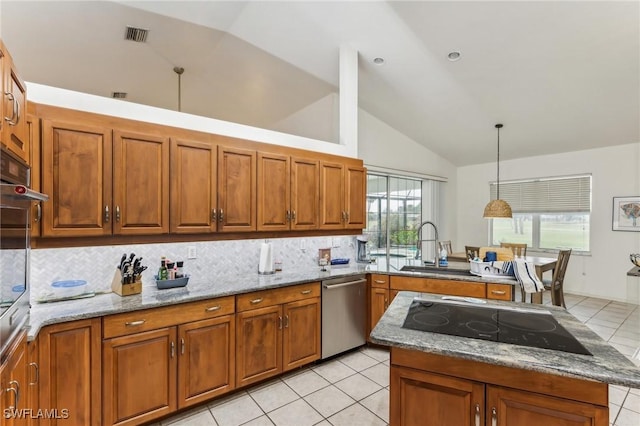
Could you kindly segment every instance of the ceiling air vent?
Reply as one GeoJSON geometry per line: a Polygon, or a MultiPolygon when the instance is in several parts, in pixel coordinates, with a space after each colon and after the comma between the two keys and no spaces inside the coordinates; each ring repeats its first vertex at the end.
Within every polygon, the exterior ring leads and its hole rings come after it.
{"type": "Polygon", "coordinates": [[[130,26],[126,26],[125,40],[143,43],[146,41],[149,31],[148,29],[138,28],[130,26]]]}
{"type": "Polygon", "coordinates": [[[112,92],[112,98],[117,99],[123,99],[127,97],[127,92],[112,92]]]}

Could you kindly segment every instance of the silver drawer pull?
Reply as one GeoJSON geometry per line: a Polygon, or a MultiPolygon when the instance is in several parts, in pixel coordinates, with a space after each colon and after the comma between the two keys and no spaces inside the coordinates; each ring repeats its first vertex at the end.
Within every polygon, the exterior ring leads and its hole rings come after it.
{"type": "Polygon", "coordinates": [[[34,381],[30,382],[29,381],[29,385],[34,385],[38,384],[39,380],[39,371],[38,364],[34,362],[29,363],[29,366],[34,367],[35,371],[35,377],[34,381]]]}
{"type": "Polygon", "coordinates": [[[374,280],[375,283],[380,284],[386,284],[386,280],[374,280]]]}
{"type": "Polygon", "coordinates": [[[252,304],[257,304],[262,302],[263,300],[263,298],[260,298],[252,300],[249,302],[252,304]]]}
{"type": "Polygon", "coordinates": [[[475,407],[475,426],[480,426],[480,408],[479,404],[476,404],[475,407]]]}
{"type": "Polygon", "coordinates": [[[129,322],[125,322],[125,326],[138,326],[143,324],[147,321],[143,319],[144,320],[140,320],[129,322]]]}
{"type": "Polygon", "coordinates": [[[506,291],[504,291],[492,290],[491,292],[492,294],[501,295],[505,295],[506,293],[506,291]]]}
{"type": "Polygon", "coordinates": [[[206,312],[212,312],[217,311],[221,309],[221,306],[219,305],[215,306],[214,306],[206,308],[205,309],[206,312]]]}
{"type": "Polygon", "coordinates": [[[304,290],[300,292],[302,293],[300,294],[307,295],[309,294],[313,291],[311,290],[304,290]]]}
{"type": "Polygon", "coordinates": [[[492,407],[491,424],[493,426],[497,426],[497,411],[495,407],[492,407]]]}

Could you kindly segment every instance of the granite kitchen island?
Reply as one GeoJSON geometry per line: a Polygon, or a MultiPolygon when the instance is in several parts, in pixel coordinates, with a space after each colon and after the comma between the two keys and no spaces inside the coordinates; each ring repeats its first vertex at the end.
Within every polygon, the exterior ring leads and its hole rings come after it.
{"type": "Polygon", "coordinates": [[[505,343],[477,338],[471,338],[404,328],[403,325],[415,296],[427,302],[463,304],[471,305],[462,301],[442,300],[442,295],[408,292],[400,292],[371,333],[372,342],[391,347],[390,425],[478,425],[525,426],[534,425],[557,426],[580,425],[605,426],[609,424],[608,409],[608,383],[640,388],[640,369],[564,309],[555,307],[496,301],[488,301],[481,306],[499,310],[525,310],[527,315],[537,319],[541,315],[551,315],[555,321],[591,354],[581,354],[505,343]]]}

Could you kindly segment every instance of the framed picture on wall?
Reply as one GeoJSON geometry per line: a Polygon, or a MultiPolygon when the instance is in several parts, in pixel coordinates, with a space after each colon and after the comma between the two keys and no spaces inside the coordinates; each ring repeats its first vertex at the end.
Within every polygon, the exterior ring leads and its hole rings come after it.
{"type": "Polygon", "coordinates": [[[613,197],[613,212],[612,229],[615,231],[633,231],[640,232],[640,196],[631,196],[627,197],[613,197]]]}

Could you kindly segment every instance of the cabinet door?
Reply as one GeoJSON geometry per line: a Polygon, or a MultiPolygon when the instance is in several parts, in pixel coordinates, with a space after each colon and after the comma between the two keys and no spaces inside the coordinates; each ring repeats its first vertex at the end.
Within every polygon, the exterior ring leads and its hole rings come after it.
{"type": "Polygon", "coordinates": [[[290,226],[291,213],[290,204],[291,193],[290,188],[290,156],[258,152],[257,177],[257,230],[288,230],[290,226]]]}
{"type": "MultiPolygon", "coordinates": [[[[39,402],[39,395],[38,393],[40,384],[39,382],[40,368],[38,349],[38,340],[36,339],[27,343],[28,383],[27,395],[28,401],[28,407],[36,410],[42,406],[39,402]]],[[[38,425],[38,418],[31,417],[28,421],[28,425],[38,425]]]]}
{"type": "Polygon", "coordinates": [[[170,172],[171,190],[171,208],[170,229],[172,233],[208,233],[215,232],[217,223],[216,210],[216,146],[210,143],[173,139],[171,139],[171,168],[170,172]]]}
{"type": "Polygon", "coordinates": [[[223,232],[256,231],[256,152],[247,150],[218,146],[218,230],[223,232]]]}
{"type": "Polygon", "coordinates": [[[299,158],[291,158],[291,229],[298,230],[305,230],[318,229],[319,223],[319,196],[320,192],[319,173],[319,161],[299,158]]]}
{"type": "Polygon", "coordinates": [[[180,353],[178,365],[178,408],[183,408],[222,394],[234,389],[235,379],[235,319],[233,314],[212,319],[194,322],[179,326],[178,332],[180,344],[180,353]]]}
{"type": "Polygon", "coordinates": [[[377,323],[383,315],[389,305],[389,291],[388,289],[372,287],[370,295],[370,320],[369,324],[370,326],[369,332],[374,329],[377,323]]]}
{"type": "Polygon", "coordinates": [[[38,337],[39,365],[39,407],[62,410],[67,409],[68,419],[41,419],[39,424],[44,425],[86,426],[91,425],[101,425],[101,353],[100,349],[101,329],[101,322],[99,318],[49,326],[41,330],[38,337]]]}
{"type": "Polygon", "coordinates": [[[366,227],[366,169],[362,167],[347,166],[346,170],[345,193],[345,201],[346,223],[345,227],[351,229],[362,229],[366,227]]]}
{"type": "Polygon", "coordinates": [[[336,163],[321,162],[320,167],[320,229],[340,229],[344,228],[346,212],[343,207],[344,197],[344,164],[336,163]]]}
{"type": "Polygon", "coordinates": [[[283,306],[283,370],[287,371],[320,359],[321,353],[320,336],[321,307],[319,298],[310,298],[288,303],[283,306]]]}
{"type": "Polygon", "coordinates": [[[282,307],[278,305],[236,313],[236,385],[240,387],[276,375],[282,371],[282,307]]]}
{"type": "Polygon", "coordinates": [[[108,425],[136,425],[168,414],[176,410],[177,371],[176,344],[176,327],[171,327],[105,340],[103,344],[103,379],[104,383],[103,394],[103,424],[108,425]]]}
{"type": "Polygon", "coordinates": [[[7,147],[11,151],[28,163],[30,159],[29,152],[30,147],[28,136],[28,128],[26,122],[26,109],[27,105],[26,92],[26,85],[18,75],[11,57],[6,50],[3,64],[4,72],[3,107],[4,113],[0,118],[3,122],[3,134],[2,141],[7,147]]]}
{"type": "MultiPolygon", "coordinates": [[[[391,366],[391,387],[396,390],[390,393],[390,414],[389,423],[398,426],[422,426],[426,424],[442,426],[474,426],[483,424],[484,412],[484,385],[480,383],[406,368],[391,366]]],[[[532,425],[540,423],[510,423],[510,426],[521,425],[532,425]]]]}
{"type": "Polygon", "coordinates": [[[7,359],[0,369],[0,408],[2,408],[0,415],[3,421],[7,421],[7,426],[26,426],[28,419],[24,412],[20,411],[29,408],[28,393],[27,356],[26,334],[23,333],[19,339],[9,352],[7,359]]]}
{"type": "Polygon", "coordinates": [[[114,185],[113,189],[114,207],[114,234],[161,234],[169,232],[169,139],[164,137],[130,132],[114,131],[114,185]]]}
{"type": "Polygon", "coordinates": [[[598,406],[555,397],[496,386],[487,386],[487,402],[486,423],[499,426],[528,425],[563,426],[607,426],[609,423],[608,406],[598,406]]]}
{"type": "Polygon", "coordinates": [[[108,128],[51,120],[42,120],[42,191],[50,196],[50,200],[42,204],[43,214],[42,235],[48,237],[93,236],[110,235],[112,231],[111,222],[113,218],[112,206],[112,143],[111,132],[108,128]]]}

